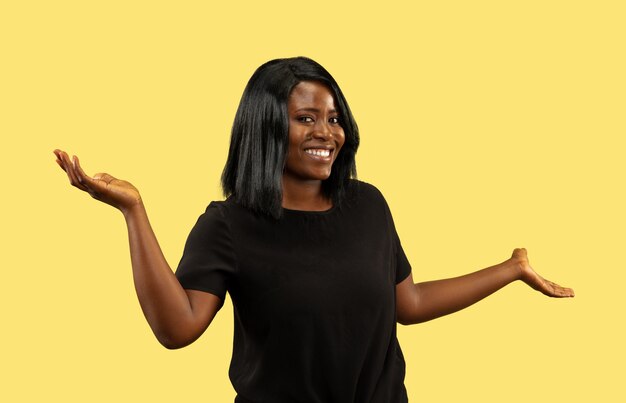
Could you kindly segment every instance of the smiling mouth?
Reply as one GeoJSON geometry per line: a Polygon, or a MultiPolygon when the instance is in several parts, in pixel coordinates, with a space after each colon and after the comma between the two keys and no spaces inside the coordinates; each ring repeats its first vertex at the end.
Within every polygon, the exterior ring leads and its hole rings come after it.
{"type": "Polygon", "coordinates": [[[332,153],[333,150],[327,149],[322,149],[311,148],[303,150],[305,153],[312,156],[324,158],[325,159],[330,157],[332,153]]]}

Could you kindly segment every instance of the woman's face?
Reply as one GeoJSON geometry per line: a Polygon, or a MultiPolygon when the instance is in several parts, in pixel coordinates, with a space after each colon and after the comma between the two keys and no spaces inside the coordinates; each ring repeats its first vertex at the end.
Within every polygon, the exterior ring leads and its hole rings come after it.
{"type": "Polygon", "coordinates": [[[317,180],[325,180],[330,176],[332,165],[345,141],[344,129],[339,125],[339,115],[336,109],[332,91],[322,83],[314,81],[302,81],[293,88],[288,100],[289,130],[289,142],[283,176],[302,181],[317,180]]]}

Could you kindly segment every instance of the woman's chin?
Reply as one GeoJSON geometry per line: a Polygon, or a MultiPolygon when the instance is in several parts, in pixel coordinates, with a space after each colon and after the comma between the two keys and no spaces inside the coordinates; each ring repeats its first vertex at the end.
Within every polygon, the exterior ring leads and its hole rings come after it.
{"type": "Polygon", "coordinates": [[[300,181],[304,182],[319,181],[323,181],[328,179],[333,171],[329,168],[327,169],[312,169],[304,171],[298,172],[292,172],[286,171],[282,174],[285,179],[289,178],[290,181],[300,181]]]}

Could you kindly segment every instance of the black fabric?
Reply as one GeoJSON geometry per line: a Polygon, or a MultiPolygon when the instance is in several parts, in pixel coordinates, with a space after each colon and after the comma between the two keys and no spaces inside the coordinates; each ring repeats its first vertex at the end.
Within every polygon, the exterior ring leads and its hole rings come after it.
{"type": "Polygon", "coordinates": [[[405,361],[396,336],[396,313],[395,286],[409,275],[411,268],[402,249],[387,204],[379,191],[371,185],[354,180],[346,203],[324,212],[312,212],[287,210],[280,220],[256,214],[232,201],[212,202],[200,217],[189,235],[176,275],[184,288],[205,291],[224,299],[227,290],[233,302],[235,321],[233,354],[229,372],[230,379],[238,395],[235,402],[342,402],[369,402],[392,403],[408,401],[404,385],[405,361]]]}

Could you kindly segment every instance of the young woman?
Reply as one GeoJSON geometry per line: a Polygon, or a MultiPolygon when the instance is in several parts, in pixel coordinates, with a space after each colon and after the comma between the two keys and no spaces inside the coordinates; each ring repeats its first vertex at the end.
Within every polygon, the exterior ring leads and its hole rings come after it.
{"type": "Polygon", "coordinates": [[[550,297],[572,297],[573,291],[541,278],[530,266],[525,249],[515,249],[510,260],[461,277],[415,284],[386,202],[375,186],[356,180],[355,156],[359,143],[358,128],[338,84],[323,67],[306,57],[272,60],[259,67],[247,85],[234,120],[229,155],[221,180],[227,200],[211,202],[190,232],[180,264],[174,274],[162,254],[136,187],[102,172],[90,177],[81,168],[78,158],[56,149],[57,162],[67,174],[72,185],[121,210],[128,226],[134,281],[140,305],[157,339],[167,348],[181,348],[193,342],[204,332],[222,305],[227,291],[233,301],[235,321],[234,346],[229,375],[237,394],[236,402],[407,402],[407,394],[404,386],[405,362],[396,337],[396,322],[406,325],[422,322],[463,309],[518,279],[550,297]]]}

